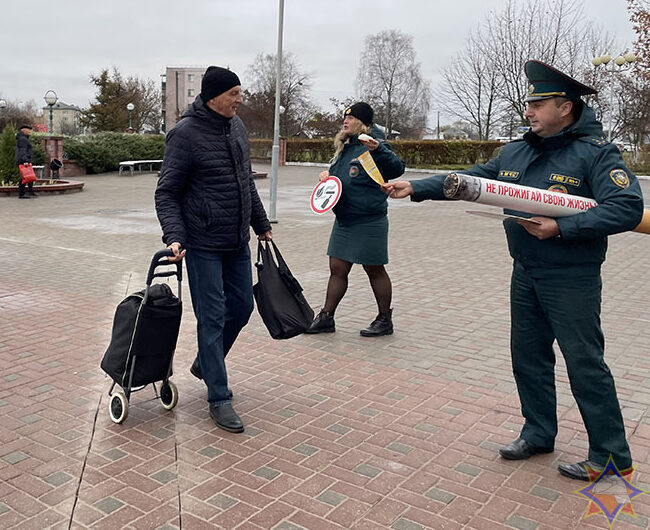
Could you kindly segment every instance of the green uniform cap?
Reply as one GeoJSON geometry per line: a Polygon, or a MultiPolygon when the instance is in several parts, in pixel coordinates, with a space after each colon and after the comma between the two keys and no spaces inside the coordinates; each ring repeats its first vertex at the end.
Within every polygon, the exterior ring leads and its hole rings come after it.
{"type": "Polygon", "coordinates": [[[595,89],[583,84],[558,70],[541,62],[534,60],[528,60],[525,65],[525,72],[530,84],[529,85],[528,95],[525,100],[527,102],[537,101],[557,97],[564,97],[574,101],[579,100],[581,95],[594,94],[598,93],[595,89]]]}

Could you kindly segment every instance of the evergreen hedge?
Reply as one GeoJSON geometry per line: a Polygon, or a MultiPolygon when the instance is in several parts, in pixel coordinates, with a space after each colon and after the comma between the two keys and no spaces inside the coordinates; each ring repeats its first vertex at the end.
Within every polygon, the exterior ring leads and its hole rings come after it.
{"type": "Polygon", "coordinates": [[[119,162],[130,160],[152,160],[162,159],[164,154],[164,143],[165,137],[161,135],[147,134],[143,135],[109,132],[104,132],[91,135],[72,138],[65,138],[63,146],[66,158],[74,160],[80,165],[87,168],[88,173],[101,173],[119,170],[119,162]]]}
{"type": "MultiPolygon", "coordinates": [[[[451,141],[439,140],[394,140],[390,143],[395,152],[405,161],[408,168],[430,168],[454,166],[468,166],[489,160],[494,154],[495,150],[503,145],[500,141],[475,141],[455,140],[451,141]]],[[[286,158],[288,162],[329,163],[334,150],[332,139],[292,139],[287,140],[287,151],[286,158]]],[[[271,157],[272,141],[267,139],[251,139],[251,157],[256,158],[267,159],[271,157]]]]}

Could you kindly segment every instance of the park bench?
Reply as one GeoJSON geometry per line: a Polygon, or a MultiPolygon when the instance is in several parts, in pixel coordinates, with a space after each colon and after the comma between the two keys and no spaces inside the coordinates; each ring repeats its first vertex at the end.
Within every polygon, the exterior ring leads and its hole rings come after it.
{"type": "Polygon", "coordinates": [[[124,161],[119,163],[119,175],[122,175],[123,171],[128,168],[130,175],[133,176],[135,170],[142,170],[143,166],[148,166],[150,172],[153,172],[153,164],[160,164],[164,161],[160,160],[135,160],[133,161],[124,161]]]}
{"type": "Polygon", "coordinates": [[[43,179],[44,170],[44,166],[42,165],[33,165],[32,167],[39,180],[42,179],[43,179]]]}

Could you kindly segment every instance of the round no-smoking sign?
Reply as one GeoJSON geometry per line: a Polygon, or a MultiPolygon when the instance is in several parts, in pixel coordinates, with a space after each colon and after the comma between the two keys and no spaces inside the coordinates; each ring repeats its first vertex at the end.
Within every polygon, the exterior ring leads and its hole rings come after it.
{"type": "Polygon", "coordinates": [[[336,176],[330,176],[325,180],[320,182],[314,189],[311,195],[310,202],[311,209],[314,213],[321,214],[328,212],[337,204],[342,192],[342,183],[336,176]]]}

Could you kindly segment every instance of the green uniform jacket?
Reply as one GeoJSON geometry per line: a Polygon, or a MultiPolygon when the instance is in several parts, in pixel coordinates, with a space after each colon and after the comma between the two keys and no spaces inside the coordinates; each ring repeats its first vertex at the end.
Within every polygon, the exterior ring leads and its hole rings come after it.
{"type": "MultiPolygon", "coordinates": [[[[505,145],[498,156],[485,164],[475,166],[466,174],[543,189],[549,189],[595,199],[599,206],[577,214],[556,219],[562,236],[541,241],[530,235],[518,222],[504,221],[510,254],[515,260],[532,267],[549,267],[586,264],[599,264],[604,261],[607,248],[607,235],[634,229],[641,220],[644,208],[642,193],[637,179],[625,166],[618,148],[602,138],[602,127],[591,108],[584,104],[579,119],[561,132],[544,139],[529,131],[522,139],[505,145]]],[[[443,199],[442,184],[445,176],[435,176],[418,181],[412,181],[413,191],[412,200],[443,199]]],[[[504,212],[531,218],[530,214],[509,210],[504,212]]]]}
{"type": "MultiPolygon", "coordinates": [[[[354,224],[385,216],[387,212],[387,196],[378,183],[373,180],[365,171],[357,157],[369,149],[359,142],[358,136],[353,136],[344,147],[336,161],[329,167],[329,173],[339,178],[342,184],[342,195],[333,210],[341,224],[354,224]]],[[[405,164],[392,150],[384,140],[384,134],[375,126],[369,134],[381,143],[374,151],[369,151],[377,167],[385,180],[393,179],[402,175],[405,169],[405,164]]]]}

